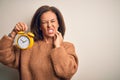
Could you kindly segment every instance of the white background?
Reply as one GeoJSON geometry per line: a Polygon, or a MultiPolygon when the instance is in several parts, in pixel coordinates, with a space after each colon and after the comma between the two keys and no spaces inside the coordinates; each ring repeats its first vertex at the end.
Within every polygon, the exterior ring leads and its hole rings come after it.
{"type": "MultiPolygon", "coordinates": [[[[4,34],[8,34],[13,28],[17,22],[21,21],[27,23],[29,27],[31,19],[34,13],[40,6],[45,5],[55,6],[60,9],[64,17],[67,29],[65,36],[65,41],[67,41],[71,42],[75,45],[76,49],[76,52],[78,56],[79,62],[79,67],[77,73],[73,76],[72,80],[120,80],[120,0],[0,0],[0,37],[1,39],[4,34]]],[[[7,67],[1,64],[0,65],[0,80],[18,80],[18,72],[15,70],[7,67]]]]}

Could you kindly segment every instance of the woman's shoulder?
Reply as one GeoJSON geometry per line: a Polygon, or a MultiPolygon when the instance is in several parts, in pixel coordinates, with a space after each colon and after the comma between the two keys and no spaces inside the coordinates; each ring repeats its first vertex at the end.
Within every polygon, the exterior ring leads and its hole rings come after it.
{"type": "Polygon", "coordinates": [[[73,46],[74,48],[74,44],[72,42],[64,41],[63,44],[63,46],[70,46],[68,47],[73,46]]]}
{"type": "Polygon", "coordinates": [[[64,41],[63,44],[67,44],[72,45],[74,44],[72,42],[64,41]]]}

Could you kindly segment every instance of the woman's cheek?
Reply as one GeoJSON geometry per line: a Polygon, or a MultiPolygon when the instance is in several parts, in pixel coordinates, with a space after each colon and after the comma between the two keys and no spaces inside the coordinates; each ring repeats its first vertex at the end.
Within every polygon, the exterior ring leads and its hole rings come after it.
{"type": "Polygon", "coordinates": [[[55,33],[57,33],[58,29],[57,30],[56,28],[55,33]]]}

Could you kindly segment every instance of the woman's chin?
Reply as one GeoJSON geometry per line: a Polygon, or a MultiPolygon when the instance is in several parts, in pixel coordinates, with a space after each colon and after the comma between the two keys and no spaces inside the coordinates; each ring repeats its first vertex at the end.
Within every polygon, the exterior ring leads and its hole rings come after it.
{"type": "Polygon", "coordinates": [[[48,36],[50,37],[54,37],[55,34],[49,34],[48,36]]]}

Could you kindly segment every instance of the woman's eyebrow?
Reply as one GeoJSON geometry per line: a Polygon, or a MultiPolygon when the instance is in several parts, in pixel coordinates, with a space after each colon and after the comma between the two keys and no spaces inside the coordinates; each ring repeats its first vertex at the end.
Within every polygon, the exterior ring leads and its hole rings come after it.
{"type": "Polygon", "coordinates": [[[41,21],[48,21],[55,20],[55,18],[49,20],[41,19],[41,21]]]}

